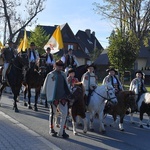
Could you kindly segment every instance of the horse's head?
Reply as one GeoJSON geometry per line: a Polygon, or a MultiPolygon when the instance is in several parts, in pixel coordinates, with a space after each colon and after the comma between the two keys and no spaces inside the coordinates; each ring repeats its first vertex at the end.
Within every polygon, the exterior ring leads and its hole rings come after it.
{"type": "Polygon", "coordinates": [[[18,53],[17,57],[19,61],[22,65],[22,66],[27,67],[28,67],[29,63],[28,56],[26,52],[20,52],[22,53],[18,53]]]}
{"type": "Polygon", "coordinates": [[[105,88],[107,95],[107,100],[111,102],[113,104],[117,104],[118,100],[117,102],[117,98],[115,94],[115,90],[112,85],[106,85],[105,88]]]}

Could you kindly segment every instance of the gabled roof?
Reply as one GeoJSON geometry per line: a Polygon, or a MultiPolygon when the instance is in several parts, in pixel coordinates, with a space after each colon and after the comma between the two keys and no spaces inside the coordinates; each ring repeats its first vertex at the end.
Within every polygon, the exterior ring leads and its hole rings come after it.
{"type": "MultiPolygon", "coordinates": [[[[104,49],[103,48],[101,44],[99,42],[95,36],[95,32],[91,33],[93,34],[89,33],[89,36],[86,31],[82,31],[80,30],[75,34],[77,35],[75,35],[77,39],[80,44],[80,45],[82,48],[82,49],[86,50],[86,48],[89,52],[90,54],[95,48],[95,47],[99,49],[100,50],[104,49]]],[[[90,33],[90,30],[89,31],[90,33]]]]}
{"type": "MultiPolygon", "coordinates": [[[[74,50],[73,53],[77,58],[81,58],[90,59],[90,58],[86,53],[81,50],[74,50]]],[[[60,50],[60,51],[56,53],[56,55],[60,56],[64,56],[62,55],[67,54],[68,51],[66,50],[60,50]]]]}
{"type": "Polygon", "coordinates": [[[109,63],[109,59],[107,54],[107,50],[106,49],[104,50],[103,51],[99,56],[94,62],[95,65],[108,65],[109,63]]]}

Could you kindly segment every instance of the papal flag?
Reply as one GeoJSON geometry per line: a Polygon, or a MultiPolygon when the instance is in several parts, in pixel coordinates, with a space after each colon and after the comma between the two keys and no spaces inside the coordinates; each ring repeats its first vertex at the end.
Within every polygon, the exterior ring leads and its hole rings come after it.
{"type": "Polygon", "coordinates": [[[51,48],[51,52],[52,54],[57,52],[64,47],[63,43],[62,36],[60,28],[60,26],[57,26],[57,27],[54,32],[52,36],[50,38],[46,45],[45,44],[44,48],[46,51],[47,47],[50,47],[51,48]]]}
{"type": "Polygon", "coordinates": [[[26,32],[26,30],[24,30],[24,37],[21,42],[18,48],[18,52],[22,51],[20,50],[25,51],[28,47],[28,42],[26,32]]]}

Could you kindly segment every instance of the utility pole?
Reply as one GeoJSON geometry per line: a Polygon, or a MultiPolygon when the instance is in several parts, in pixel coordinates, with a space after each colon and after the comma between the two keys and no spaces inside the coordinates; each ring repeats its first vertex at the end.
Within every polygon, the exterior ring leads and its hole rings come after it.
{"type": "Polygon", "coordinates": [[[5,21],[4,28],[4,32],[3,45],[7,44],[6,43],[6,35],[7,23],[6,18],[5,21]]]}

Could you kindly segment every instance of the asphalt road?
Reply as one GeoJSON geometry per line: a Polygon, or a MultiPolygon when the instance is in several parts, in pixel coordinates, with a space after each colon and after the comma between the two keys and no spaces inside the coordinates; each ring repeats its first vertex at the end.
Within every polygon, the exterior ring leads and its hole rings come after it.
{"type": "MultiPolygon", "coordinates": [[[[1,100],[1,105],[0,110],[18,121],[39,134],[63,150],[148,150],[150,147],[150,141],[149,143],[150,135],[150,128],[144,126],[144,128],[140,128],[138,122],[138,114],[135,114],[134,121],[135,119],[135,124],[131,124],[129,121],[129,116],[125,116],[124,127],[125,131],[119,131],[118,126],[114,127],[110,127],[109,125],[112,121],[112,120],[111,116],[107,116],[106,120],[105,121],[107,125],[106,128],[106,133],[104,134],[100,133],[99,130],[99,126],[98,119],[95,119],[94,126],[96,131],[92,132],[88,131],[85,135],[82,131],[82,127],[78,127],[77,132],[78,130],[78,135],[76,136],[72,134],[72,126],[70,122],[69,125],[69,130],[65,131],[70,135],[69,139],[65,139],[52,137],[48,134],[48,126],[49,110],[42,105],[38,103],[38,112],[32,111],[34,110],[29,110],[27,107],[23,106],[23,99],[21,94],[20,99],[18,103],[19,113],[15,113],[12,109],[13,99],[12,101],[13,96],[14,95],[10,94],[3,93],[1,100]]],[[[32,101],[34,97],[34,92],[32,92],[32,101]]],[[[146,116],[144,116],[144,121],[146,124],[146,116]]],[[[58,128],[56,128],[57,132],[58,128]]],[[[87,115],[88,117],[88,112],[87,115]]],[[[31,144],[33,143],[28,143],[31,144]]]]}

